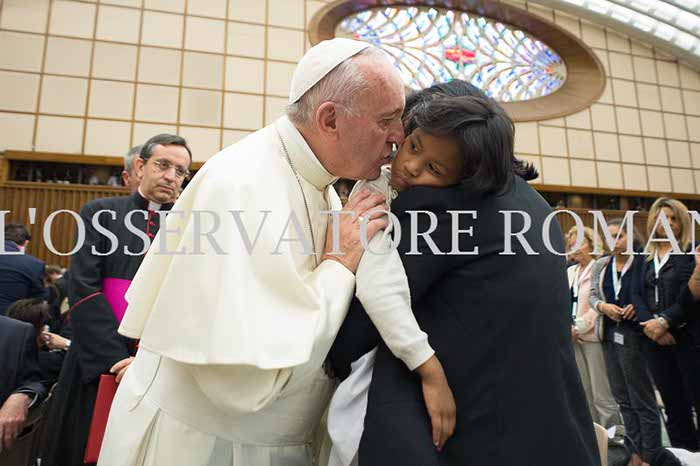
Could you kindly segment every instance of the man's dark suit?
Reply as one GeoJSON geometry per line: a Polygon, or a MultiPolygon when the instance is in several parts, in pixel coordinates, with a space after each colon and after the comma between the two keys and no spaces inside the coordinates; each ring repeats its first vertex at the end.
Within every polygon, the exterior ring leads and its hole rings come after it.
{"type": "Polygon", "coordinates": [[[46,298],[46,293],[43,285],[44,269],[44,262],[28,254],[16,254],[20,251],[18,245],[11,241],[5,241],[4,246],[5,253],[0,253],[0,315],[5,315],[7,307],[20,299],[33,298],[46,298]]]}
{"type": "MultiPolygon", "coordinates": [[[[549,253],[543,240],[543,222],[552,209],[527,183],[518,178],[512,189],[501,196],[475,197],[459,187],[446,189],[414,188],[398,195],[391,208],[402,224],[402,236],[399,251],[409,282],[414,313],[443,366],[457,404],[457,422],[455,432],[440,455],[435,451],[419,378],[390,353],[385,344],[380,343],[369,394],[364,433],[359,450],[359,464],[366,466],[400,465],[405,466],[555,466],[592,466],[600,464],[593,426],[570,340],[570,301],[564,257],[549,253]],[[477,219],[463,214],[457,226],[463,231],[473,226],[473,236],[459,234],[459,251],[471,251],[478,246],[478,255],[433,255],[425,240],[417,240],[419,255],[411,255],[411,211],[429,211],[437,214],[437,229],[430,235],[441,253],[453,252],[450,211],[476,211],[477,219]],[[504,216],[500,211],[525,211],[533,222],[524,236],[538,255],[528,255],[516,238],[511,242],[515,255],[500,255],[505,245],[504,216]]],[[[330,356],[340,375],[348,363],[378,343],[367,338],[371,324],[359,302],[353,303],[330,356]]],[[[559,226],[555,220],[550,228],[552,245],[558,252],[566,249],[559,226]]],[[[430,223],[427,214],[418,214],[418,232],[428,231],[430,223]]],[[[523,230],[523,217],[512,213],[512,233],[523,230]]]]}
{"type": "Polygon", "coordinates": [[[31,397],[36,396],[36,402],[40,402],[46,397],[46,389],[41,382],[42,377],[37,360],[37,354],[36,331],[31,325],[5,316],[0,316],[0,407],[12,393],[25,393],[31,397]]]}

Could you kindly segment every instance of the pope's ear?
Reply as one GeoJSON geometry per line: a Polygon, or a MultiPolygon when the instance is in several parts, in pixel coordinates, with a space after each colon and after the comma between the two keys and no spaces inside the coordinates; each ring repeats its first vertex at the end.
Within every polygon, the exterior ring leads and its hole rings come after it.
{"type": "Polygon", "coordinates": [[[316,121],[316,127],[323,136],[335,138],[338,132],[337,124],[338,114],[338,109],[336,103],[332,102],[325,102],[318,107],[315,115],[316,121]]]}

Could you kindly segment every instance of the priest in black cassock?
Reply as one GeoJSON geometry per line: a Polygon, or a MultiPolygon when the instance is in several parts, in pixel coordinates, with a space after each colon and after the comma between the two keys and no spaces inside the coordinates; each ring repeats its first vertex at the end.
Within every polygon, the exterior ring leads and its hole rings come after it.
{"type": "Polygon", "coordinates": [[[85,241],[70,260],[70,319],[74,336],[55,391],[55,398],[49,414],[47,440],[42,463],[49,466],[79,466],[84,464],[84,455],[101,374],[116,373],[118,382],[135,354],[135,341],[118,334],[117,329],[127,306],[124,295],[137,271],[153,238],[159,230],[161,218],[160,211],[169,211],[187,174],[192,157],[185,140],[179,136],[160,134],[145,143],[135,163],[137,172],[142,178],[138,190],[127,196],[93,200],[83,206],[80,215],[85,226],[85,241]],[[100,228],[93,226],[93,216],[97,216],[100,228]]]}

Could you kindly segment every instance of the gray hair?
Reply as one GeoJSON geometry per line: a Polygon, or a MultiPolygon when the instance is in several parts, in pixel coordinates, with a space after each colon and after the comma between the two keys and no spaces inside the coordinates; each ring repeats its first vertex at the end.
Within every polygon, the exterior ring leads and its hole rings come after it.
{"type": "Polygon", "coordinates": [[[134,166],[134,158],[140,154],[142,148],[141,144],[136,146],[132,147],[124,157],[124,169],[129,175],[132,171],[134,166]]]}
{"type": "Polygon", "coordinates": [[[357,65],[355,58],[361,56],[373,57],[384,56],[384,52],[372,45],[357,54],[343,61],[306,92],[297,102],[290,104],[286,107],[286,113],[289,119],[297,126],[305,127],[310,125],[319,106],[325,102],[331,101],[336,103],[346,115],[355,116],[359,113],[357,96],[370,87],[365,77],[357,65]]]}

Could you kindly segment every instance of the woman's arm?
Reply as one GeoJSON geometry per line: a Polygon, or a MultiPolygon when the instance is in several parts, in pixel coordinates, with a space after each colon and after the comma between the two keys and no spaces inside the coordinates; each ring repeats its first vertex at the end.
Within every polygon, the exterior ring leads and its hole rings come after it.
{"type": "Polygon", "coordinates": [[[600,278],[608,259],[607,256],[596,260],[591,270],[591,284],[589,298],[589,303],[590,307],[599,313],[603,311],[598,307],[601,304],[605,303],[605,297],[600,285],[600,278]]]}
{"type": "Polygon", "coordinates": [[[694,268],[688,283],[688,289],[690,296],[685,293],[684,301],[688,304],[690,304],[690,301],[700,301],[700,245],[693,250],[694,254],[694,268]]]}
{"type": "MultiPolygon", "coordinates": [[[[680,299],[677,299],[672,305],[659,312],[659,317],[663,318],[667,321],[670,328],[675,328],[686,322],[688,318],[685,307],[681,305],[680,299]]],[[[688,288],[690,279],[694,269],[694,261],[688,260],[679,261],[678,267],[680,275],[678,279],[680,284],[678,291],[678,297],[682,296],[684,290],[688,288]]],[[[682,259],[687,259],[684,255],[682,259]]]]}

